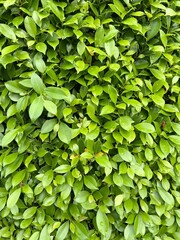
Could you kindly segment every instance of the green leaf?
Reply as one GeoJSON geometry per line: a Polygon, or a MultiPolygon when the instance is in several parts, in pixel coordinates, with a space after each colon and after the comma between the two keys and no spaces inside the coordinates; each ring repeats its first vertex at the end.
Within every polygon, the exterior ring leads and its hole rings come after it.
{"type": "Polygon", "coordinates": [[[88,68],[88,72],[90,75],[98,77],[98,74],[100,70],[98,66],[92,66],[88,68]]]}
{"type": "Polygon", "coordinates": [[[57,123],[57,120],[55,119],[49,119],[51,120],[46,120],[43,124],[41,129],[41,133],[47,133],[52,131],[54,127],[57,123]]]}
{"type": "Polygon", "coordinates": [[[96,30],[95,37],[95,46],[97,47],[101,47],[103,45],[104,41],[104,30],[103,26],[101,26],[96,30]]]}
{"type": "Polygon", "coordinates": [[[48,229],[48,225],[46,224],[41,231],[39,238],[39,240],[46,240],[44,239],[48,240],[52,240],[51,239],[48,229]]]}
{"type": "Polygon", "coordinates": [[[39,53],[37,53],[34,57],[33,61],[35,66],[39,72],[44,73],[46,69],[46,65],[42,57],[42,55],[39,51],[39,53]]]}
{"type": "Polygon", "coordinates": [[[60,123],[59,127],[58,136],[61,141],[67,144],[69,144],[72,138],[72,132],[71,128],[70,128],[64,123],[60,123]]]}
{"type": "Polygon", "coordinates": [[[54,2],[52,1],[47,1],[47,3],[51,10],[62,23],[64,20],[64,11],[63,13],[62,9],[58,8],[54,2]]]}
{"type": "Polygon", "coordinates": [[[52,87],[47,87],[45,90],[46,94],[50,97],[54,99],[62,100],[63,99],[67,98],[68,94],[69,96],[69,92],[66,88],[66,91],[64,88],[52,87]]]}
{"type": "Polygon", "coordinates": [[[101,166],[104,167],[111,168],[111,164],[107,155],[106,154],[102,155],[100,153],[100,156],[97,155],[95,158],[97,163],[101,166]]]}
{"type": "Polygon", "coordinates": [[[113,2],[118,11],[121,13],[125,12],[125,9],[122,3],[118,0],[113,0],[113,2]]]}
{"type": "Polygon", "coordinates": [[[3,48],[1,52],[2,53],[2,57],[3,56],[12,52],[19,48],[19,45],[17,44],[13,44],[15,45],[11,45],[3,48]]]}
{"type": "Polygon", "coordinates": [[[120,147],[122,148],[118,148],[118,151],[122,159],[127,162],[131,162],[132,160],[132,155],[127,149],[120,147]]]}
{"type": "Polygon", "coordinates": [[[53,169],[49,170],[46,172],[45,173],[43,176],[42,180],[42,184],[45,189],[48,185],[49,186],[53,179],[54,173],[53,175],[53,170],[51,170],[53,169]]]}
{"type": "Polygon", "coordinates": [[[153,102],[162,107],[164,107],[165,103],[164,99],[160,96],[157,94],[153,94],[155,95],[151,95],[151,97],[153,101],[153,102]]]}
{"type": "Polygon", "coordinates": [[[37,34],[37,28],[35,23],[33,19],[34,18],[32,18],[28,16],[26,16],[24,20],[24,25],[27,32],[31,37],[35,38],[37,34]]]}
{"type": "Polygon", "coordinates": [[[97,190],[98,188],[97,187],[97,183],[95,179],[96,178],[94,178],[91,176],[84,176],[84,183],[86,187],[92,190],[97,190]]]}
{"type": "Polygon", "coordinates": [[[162,44],[163,42],[164,47],[168,46],[167,45],[167,37],[163,30],[160,30],[160,37],[162,44]]]}
{"type": "Polygon", "coordinates": [[[134,234],[134,230],[133,225],[128,225],[125,227],[124,234],[125,240],[134,240],[135,238],[134,234]]]}
{"type": "Polygon", "coordinates": [[[5,156],[3,159],[3,166],[9,165],[10,164],[15,161],[18,155],[18,152],[16,152],[5,156]]]}
{"type": "Polygon", "coordinates": [[[143,222],[143,220],[140,214],[138,214],[135,218],[134,225],[134,229],[135,235],[141,234],[143,236],[145,232],[145,226],[143,222]]]}
{"type": "Polygon", "coordinates": [[[4,136],[2,139],[2,144],[1,142],[2,147],[5,147],[6,146],[14,140],[18,133],[18,129],[14,129],[10,131],[6,134],[4,136]]]}
{"type": "Polygon", "coordinates": [[[135,25],[139,24],[138,23],[137,19],[133,17],[129,17],[131,18],[127,18],[126,20],[122,21],[122,23],[130,26],[135,25]]]}
{"type": "Polygon", "coordinates": [[[170,138],[171,142],[175,143],[176,145],[180,145],[180,136],[174,135],[169,135],[169,140],[170,138]]]}
{"type": "Polygon", "coordinates": [[[26,209],[23,214],[23,218],[26,219],[32,218],[36,212],[37,211],[37,207],[31,207],[27,209],[26,209]]]}
{"type": "Polygon", "coordinates": [[[37,120],[41,115],[43,111],[43,101],[42,96],[38,96],[40,97],[36,97],[31,104],[29,110],[29,114],[30,118],[33,122],[37,120]]]}
{"type": "Polygon", "coordinates": [[[113,86],[109,85],[108,86],[108,92],[112,102],[115,104],[117,103],[118,92],[117,91],[113,86]]]}
{"type": "Polygon", "coordinates": [[[180,135],[180,124],[178,123],[171,122],[171,124],[172,128],[176,134],[180,135]]]}
{"type": "Polygon", "coordinates": [[[14,5],[15,1],[16,0],[7,0],[4,2],[4,6],[6,10],[9,6],[14,5]]]}
{"type": "Polygon", "coordinates": [[[161,22],[160,18],[157,18],[151,22],[150,25],[150,29],[147,33],[147,40],[150,40],[151,39],[158,34],[161,26],[161,22]]]}
{"type": "Polygon", "coordinates": [[[44,106],[47,111],[54,115],[58,114],[57,113],[57,107],[53,102],[48,100],[44,100],[44,106]]]}
{"type": "Polygon", "coordinates": [[[156,78],[160,80],[161,80],[165,81],[166,80],[165,76],[160,70],[156,69],[150,69],[151,72],[154,76],[156,78]]]}
{"type": "Polygon", "coordinates": [[[21,188],[19,188],[17,189],[10,194],[7,200],[7,207],[10,209],[16,204],[19,199],[21,192],[21,188]]]}
{"type": "Polygon", "coordinates": [[[30,240],[38,240],[39,238],[39,231],[37,231],[33,233],[29,239],[30,240]]]}
{"type": "Polygon", "coordinates": [[[119,121],[120,124],[122,128],[128,131],[131,129],[132,125],[130,125],[134,122],[133,121],[129,116],[120,116],[119,121]]]}
{"type": "Polygon", "coordinates": [[[69,231],[69,221],[64,222],[58,229],[55,237],[55,240],[61,240],[59,239],[63,240],[67,238],[66,237],[69,231]]]}
{"type": "Polygon", "coordinates": [[[26,174],[26,171],[24,170],[22,170],[18,172],[13,176],[12,181],[12,186],[14,187],[21,183],[23,180],[26,174]]]}
{"type": "Polygon", "coordinates": [[[134,127],[138,130],[145,133],[151,133],[155,132],[155,129],[153,125],[149,123],[141,122],[143,123],[136,124],[134,127]]]}
{"type": "Polygon", "coordinates": [[[77,50],[80,56],[81,55],[85,52],[85,50],[86,44],[85,46],[84,42],[79,41],[77,45],[77,50]]]}
{"type": "Polygon", "coordinates": [[[5,37],[14,40],[12,41],[16,41],[16,36],[13,30],[8,25],[4,24],[1,23],[0,26],[0,33],[5,36],[5,37]]]}
{"type": "Polygon", "coordinates": [[[35,46],[37,50],[45,55],[46,54],[47,46],[45,43],[41,42],[40,42],[35,45],[37,46],[35,46]]]}
{"type": "Polygon", "coordinates": [[[38,94],[42,94],[45,88],[45,84],[44,86],[42,79],[34,72],[35,73],[32,73],[31,79],[31,83],[33,88],[38,94]]]}
{"type": "Polygon", "coordinates": [[[79,238],[77,239],[87,240],[88,238],[88,231],[86,227],[82,224],[83,223],[78,222],[73,223],[75,224],[75,235],[79,238]]]}
{"type": "Polygon", "coordinates": [[[110,105],[108,105],[104,106],[101,110],[100,115],[104,115],[113,113],[115,110],[115,108],[114,107],[110,105]]]}
{"type": "Polygon", "coordinates": [[[122,202],[124,198],[124,195],[122,194],[120,194],[116,196],[114,201],[115,207],[121,205],[122,202]]]}
{"type": "Polygon", "coordinates": [[[160,148],[161,150],[164,154],[166,157],[170,152],[170,146],[167,140],[166,140],[162,138],[161,137],[160,144],[160,148]]]}
{"type": "Polygon", "coordinates": [[[106,236],[109,230],[109,221],[107,215],[99,209],[98,210],[96,216],[96,222],[99,232],[104,236],[106,236]]]}
{"type": "Polygon", "coordinates": [[[172,208],[174,205],[174,199],[172,195],[168,192],[162,188],[158,187],[158,190],[159,194],[164,201],[166,203],[170,205],[171,205],[172,208]]]}

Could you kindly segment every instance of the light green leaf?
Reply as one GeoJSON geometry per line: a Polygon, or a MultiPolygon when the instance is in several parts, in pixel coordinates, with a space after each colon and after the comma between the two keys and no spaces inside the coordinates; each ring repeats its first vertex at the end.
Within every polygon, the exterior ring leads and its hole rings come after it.
{"type": "Polygon", "coordinates": [[[49,6],[52,11],[61,22],[65,21],[64,20],[64,13],[62,9],[58,8],[54,2],[52,1],[47,1],[48,6],[49,6]]]}
{"type": "Polygon", "coordinates": [[[108,85],[108,92],[111,99],[114,104],[116,104],[117,100],[118,94],[117,90],[111,85],[108,85]]]}
{"type": "Polygon", "coordinates": [[[15,5],[13,4],[17,1],[15,0],[7,0],[4,2],[4,6],[6,10],[9,6],[15,5]]]}
{"type": "Polygon", "coordinates": [[[7,207],[10,209],[16,204],[19,199],[21,192],[21,188],[16,189],[13,193],[10,194],[7,200],[7,207]]]}
{"type": "Polygon", "coordinates": [[[3,48],[1,52],[2,53],[2,57],[3,56],[12,52],[19,48],[19,45],[18,44],[14,44],[14,45],[7,46],[3,48]]]}
{"type": "Polygon", "coordinates": [[[24,20],[24,25],[27,32],[31,37],[35,38],[37,33],[37,28],[35,23],[33,19],[34,18],[32,18],[28,16],[26,16],[24,20]]]}
{"type": "Polygon", "coordinates": [[[149,123],[141,122],[143,123],[136,124],[134,127],[138,130],[145,133],[151,133],[155,132],[155,129],[153,125],[149,123]]]}
{"type": "Polygon", "coordinates": [[[84,176],[84,183],[86,187],[92,190],[97,190],[98,189],[97,186],[97,182],[94,177],[90,176],[84,176]]]}
{"type": "Polygon", "coordinates": [[[165,103],[164,99],[160,96],[157,94],[153,94],[155,95],[151,95],[151,97],[153,101],[153,102],[162,107],[164,107],[165,103]]]}
{"type": "Polygon", "coordinates": [[[75,235],[79,238],[77,239],[86,240],[88,239],[88,231],[86,227],[81,223],[79,222],[75,222],[75,235]]]}
{"type": "Polygon", "coordinates": [[[107,215],[99,209],[97,212],[96,217],[96,222],[99,232],[104,236],[106,236],[108,232],[109,228],[109,221],[107,215]]]}
{"type": "Polygon", "coordinates": [[[33,122],[37,120],[41,115],[43,111],[43,101],[42,96],[38,96],[40,97],[36,97],[31,104],[29,110],[29,114],[30,118],[33,122]]]}
{"type": "Polygon", "coordinates": [[[54,119],[47,120],[45,121],[41,129],[41,133],[47,133],[52,131],[57,122],[57,120],[53,118],[54,119]]]}
{"type": "Polygon", "coordinates": [[[81,55],[85,52],[85,50],[86,44],[85,46],[84,42],[79,41],[77,45],[77,50],[80,56],[81,55]]]}
{"type": "Polygon", "coordinates": [[[46,65],[44,61],[41,53],[39,51],[34,57],[33,61],[35,66],[39,72],[44,73],[46,69],[46,65]]]}
{"type": "Polygon", "coordinates": [[[172,129],[173,129],[176,134],[180,135],[180,124],[179,123],[171,122],[172,129]]]}
{"type": "Polygon", "coordinates": [[[47,87],[45,90],[46,94],[50,97],[54,99],[62,100],[63,99],[68,98],[66,97],[70,94],[68,90],[63,88],[53,87],[47,87]]]}
{"type": "Polygon", "coordinates": [[[131,18],[127,18],[126,20],[122,21],[122,23],[130,26],[135,25],[135,27],[138,23],[137,19],[133,17],[129,17],[131,18]]]}
{"type": "Polygon", "coordinates": [[[170,141],[178,145],[180,145],[180,136],[174,135],[169,135],[169,139],[172,140],[170,141]]]}
{"type": "Polygon", "coordinates": [[[151,73],[155,76],[154,77],[160,80],[164,80],[165,81],[166,80],[165,76],[160,70],[156,69],[150,69],[151,73]]]}
{"type": "Polygon", "coordinates": [[[114,202],[115,207],[121,205],[122,202],[124,198],[124,195],[122,194],[120,194],[116,196],[114,202]]]}
{"type": "Polygon", "coordinates": [[[26,174],[26,171],[24,170],[22,170],[18,172],[13,176],[12,181],[12,186],[14,187],[21,183],[23,180],[26,174]]]}
{"type": "Polygon", "coordinates": [[[167,37],[163,30],[160,30],[160,37],[162,44],[163,42],[164,47],[168,46],[167,45],[167,37]]]}
{"type": "Polygon", "coordinates": [[[3,166],[9,165],[10,164],[15,161],[18,155],[18,152],[16,152],[5,156],[3,159],[3,166]]]}
{"type": "Polygon", "coordinates": [[[8,25],[4,24],[0,24],[0,33],[5,36],[5,37],[14,40],[12,41],[16,41],[16,36],[13,30],[8,25]]]}
{"type": "Polygon", "coordinates": [[[166,157],[170,152],[170,146],[167,140],[166,140],[162,138],[160,140],[160,148],[161,150],[164,154],[166,157]]]}
{"type": "Polygon", "coordinates": [[[62,240],[66,239],[66,237],[69,231],[69,221],[67,221],[63,223],[59,228],[56,234],[55,239],[56,240],[62,240]]]}
{"type": "Polygon", "coordinates": [[[72,138],[72,133],[71,128],[70,128],[64,123],[60,123],[58,134],[59,139],[63,142],[67,144],[69,144],[72,138]]]}
{"type": "Polygon", "coordinates": [[[12,129],[14,130],[10,130],[7,134],[6,133],[2,139],[2,147],[5,147],[6,146],[14,140],[18,132],[18,129],[12,129]]]}
{"type": "Polygon", "coordinates": [[[40,42],[35,45],[37,46],[35,46],[37,50],[45,55],[46,54],[47,46],[45,43],[41,42],[40,42]]]}
{"type": "Polygon", "coordinates": [[[48,225],[46,224],[41,231],[39,238],[39,240],[46,240],[44,239],[48,240],[52,240],[51,239],[48,229],[48,225]]]}
{"type": "Polygon", "coordinates": [[[44,85],[42,80],[34,71],[31,76],[31,83],[33,88],[38,94],[42,94],[45,88],[45,85],[44,85]]]}
{"type": "Polygon", "coordinates": [[[54,115],[58,114],[57,113],[57,107],[53,102],[48,100],[44,100],[44,106],[48,112],[49,112],[54,115]]]}
{"type": "Polygon", "coordinates": [[[130,125],[134,122],[133,121],[129,116],[120,116],[119,121],[120,124],[122,128],[128,131],[131,129],[132,125],[130,125]]]}
{"type": "Polygon", "coordinates": [[[101,47],[103,45],[104,41],[104,30],[103,26],[101,26],[96,30],[95,37],[95,46],[97,47],[101,47]]]}
{"type": "Polygon", "coordinates": [[[27,209],[26,209],[23,214],[23,219],[28,219],[33,217],[37,210],[37,207],[31,207],[27,209]]]}
{"type": "Polygon", "coordinates": [[[107,105],[103,107],[100,113],[100,115],[110,114],[114,112],[115,110],[115,108],[111,105],[107,105]]]}
{"type": "Polygon", "coordinates": [[[100,70],[98,66],[92,66],[88,68],[88,72],[90,75],[98,77],[98,74],[100,70]]]}
{"type": "Polygon", "coordinates": [[[173,208],[174,204],[174,199],[172,195],[173,194],[171,194],[162,188],[158,187],[158,191],[161,197],[164,201],[166,203],[172,206],[173,208]]]}
{"type": "Polygon", "coordinates": [[[52,168],[51,170],[49,170],[46,172],[45,173],[43,176],[42,180],[42,184],[44,188],[45,188],[50,185],[50,184],[52,181],[54,176],[52,168]]]}
{"type": "Polygon", "coordinates": [[[132,154],[126,149],[121,147],[117,149],[119,150],[118,151],[122,159],[127,162],[131,162],[132,160],[132,154]]]}

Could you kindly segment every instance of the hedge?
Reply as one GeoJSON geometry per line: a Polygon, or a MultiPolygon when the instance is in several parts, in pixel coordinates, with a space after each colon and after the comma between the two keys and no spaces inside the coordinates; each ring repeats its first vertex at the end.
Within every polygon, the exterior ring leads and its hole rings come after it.
{"type": "Polygon", "coordinates": [[[48,0],[0,0],[0,7],[0,177],[0,239],[20,240],[24,239],[33,240],[87,240],[133,240],[137,239],[148,240],[180,240],[180,235],[180,122],[180,87],[179,83],[180,67],[180,0],[73,0],[56,1],[48,0]]]}

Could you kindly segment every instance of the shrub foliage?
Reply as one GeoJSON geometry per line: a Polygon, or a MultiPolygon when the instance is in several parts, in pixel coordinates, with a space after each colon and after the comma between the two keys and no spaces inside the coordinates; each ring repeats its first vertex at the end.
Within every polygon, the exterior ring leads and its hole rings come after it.
{"type": "Polygon", "coordinates": [[[20,240],[24,239],[35,240],[71,240],[110,240],[133,240],[137,239],[150,240],[167,240],[180,239],[180,160],[179,156],[180,148],[180,88],[179,84],[180,44],[180,0],[92,0],[88,1],[74,0],[55,1],[49,0],[1,0],[0,5],[0,131],[0,175],[0,239],[20,240]]]}

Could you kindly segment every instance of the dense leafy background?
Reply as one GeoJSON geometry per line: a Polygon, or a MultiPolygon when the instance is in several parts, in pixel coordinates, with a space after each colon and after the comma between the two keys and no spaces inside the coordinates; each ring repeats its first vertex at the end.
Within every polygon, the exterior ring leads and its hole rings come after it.
{"type": "Polygon", "coordinates": [[[0,0],[0,143],[0,168],[1,172],[0,187],[0,239],[20,240],[24,239],[35,240],[71,240],[95,240],[122,239],[167,240],[180,239],[180,159],[179,155],[180,149],[180,88],[179,83],[180,65],[180,1],[172,0],[96,0],[92,1],[70,0],[59,1],[45,0],[0,0]]]}

